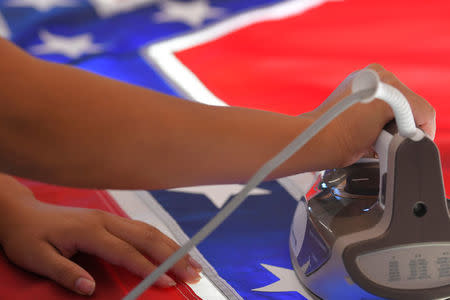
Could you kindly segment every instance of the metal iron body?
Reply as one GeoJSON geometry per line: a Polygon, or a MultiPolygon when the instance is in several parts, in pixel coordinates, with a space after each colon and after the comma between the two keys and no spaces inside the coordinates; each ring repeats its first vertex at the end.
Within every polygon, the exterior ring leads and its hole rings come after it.
{"type": "Polygon", "coordinates": [[[349,167],[325,171],[320,182],[318,193],[308,201],[304,199],[299,202],[291,228],[290,241],[290,252],[296,274],[305,287],[314,294],[323,299],[445,299],[450,297],[450,223],[449,212],[444,190],[439,152],[434,142],[426,137],[417,142],[383,131],[375,146],[379,159],[363,160],[349,167]]]}

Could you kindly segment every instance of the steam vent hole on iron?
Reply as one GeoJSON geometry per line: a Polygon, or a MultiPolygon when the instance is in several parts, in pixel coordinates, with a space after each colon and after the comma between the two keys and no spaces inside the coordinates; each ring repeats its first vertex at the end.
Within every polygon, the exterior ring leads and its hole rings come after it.
{"type": "Polygon", "coordinates": [[[427,210],[427,209],[426,205],[422,202],[417,202],[414,206],[413,211],[415,216],[420,217],[424,216],[426,214],[427,210]]]}

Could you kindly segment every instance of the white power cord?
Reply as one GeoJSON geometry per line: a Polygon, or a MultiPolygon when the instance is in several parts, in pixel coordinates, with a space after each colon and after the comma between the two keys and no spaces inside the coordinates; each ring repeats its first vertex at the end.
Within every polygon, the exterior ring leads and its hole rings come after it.
{"type": "Polygon", "coordinates": [[[238,194],[232,198],[220,212],[213,218],[196,234],[184,245],[180,248],[130,292],[123,300],[131,300],[136,299],[162,275],[166,272],[192,249],[202,241],[224,221],[245,199],[251,190],[260,184],[271,172],[288,159],[336,117],[352,105],[359,102],[367,103],[376,98],[383,100],[389,104],[393,110],[400,135],[410,138],[417,141],[424,137],[424,133],[415,127],[413,116],[408,102],[404,96],[395,88],[381,82],[377,73],[369,69],[365,69],[357,73],[352,83],[352,94],[346,97],[337,103],[321,116],[281,151],[258,170],[238,194]]]}
{"type": "Polygon", "coordinates": [[[397,127],[400,135],[411,139],[415,141],[419,141],[424,137],[424,133],[420,129],[416,128],[412,112],[405,96],[397,89],[389,85],[382,82],[376,72],[370,69],[366,69],[358,73],[352,82],[352,92],[354,93],[363,90],[372,90],[373,92],[369,100],[361,100],[362,103],[367,103],[375,99],[381,99],[390,105],[394,113],[397,127]]]}

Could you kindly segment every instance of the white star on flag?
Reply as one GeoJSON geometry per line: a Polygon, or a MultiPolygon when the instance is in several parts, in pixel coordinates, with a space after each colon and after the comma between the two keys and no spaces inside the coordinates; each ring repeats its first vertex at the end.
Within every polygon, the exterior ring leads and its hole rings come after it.
{"type": "MultiPolygon", "coordinates": [[[[216,207],[220,209],[227,201],[230,197],[239,193],[242,189],[244,185],[236,184],[227,184],[223,185],[210,185],[190,187],[170,189],[169,191],[188,193],[195,194],[204,194],[216,207]]],[[[249,194],[249,196],[254,195],[267,195],[272,192],[269,190],[258,188],[254,188],[249,194]]]]}
{"type": "Polygon", "coordinates": [[[196,0],[188,2],[172,1],[164,1],[160,3],[162,11],[154,15],[154,20],[161,23],[166,22],[182,22],[192,27],[197,27],[203,24],[206,19],[216,18],[222,16],[225,12],[225,10],[221,8],[211,7],[207,0],[196,0]]]}
{"type": "Polygon", "coordinates": [[[10,31],[8,26],[1,13],[0,14],[0,37],[2,37],[8,39],[10,36],[10,31]]]}
{"type": "Polygon", "coordinates": [[[30,51],[34,54],[38,55],[47,54],[60,54],[68,57],[74,59],[78,58],[85,54],[91,54],[100,52],[102,49],[101,45],[93,43],[93,38],[91,34],[83,34],[75,36],[69,37],[52,34],[49,32],[43,30],[39,32],[39,36],[43,42],[43,44],[37,45],[30,48],[30,51]]]}
{"type": "Polygon", "coordinates": [[[300,283],[298,278],[293,270],[264,264],[260,264],[265,268],[277,277],[279,278],[279,280],[269,285],[260,288],[252,289],[252,291],[265,292],[297,292],[309,300],[313,300],[315,299],[300,283]]]}
{"type": "Polygon", "coordinates": [[[107,18],[105,17],[110,17],[114,15],[131,11],[145,6],[149,6],[157,2],[157,0],[90,0],[90,1],[96,10],[100,17],[107,18]]]}
{"type": "Polygon", "coordinates": [[[8,6],[15,7],[32,7],[39,11],[44,12],[48,11],[54,7],[60,6],[61,7],[71,7],[78,6],[80,2],[73,0],[10,0],[6,3],[8,6]]]}

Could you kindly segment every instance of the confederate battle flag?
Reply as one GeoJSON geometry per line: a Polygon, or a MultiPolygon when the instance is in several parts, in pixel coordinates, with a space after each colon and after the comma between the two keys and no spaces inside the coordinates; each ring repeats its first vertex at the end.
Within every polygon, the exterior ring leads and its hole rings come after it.
{"type": "MultiPolygon", "coordinates": [[[[445,183],[450,189],[450,116],[448,98],[450,94],[450,2],[443,0],[429,2],[370,0],[330,1],[322,0],[251,0],[0,0],[0,36],[9,39],[34,56],[51,61],[68,64],[113,78],[206,104],[240,106],[298,115],[315,108],[352,72],[375,62],[396,74],[407,86],[430,102],[437,111],[436,143],[440,149],[445,183]]],[[[244,204],[215,232],[190,254],[202,263],[204,271],[200,283],[193,285],[181,283],[170,289],[149,288],[141,299],[311,299],[294,274],[289,254],[289,230],[297,202],[313,185],[316,174],[301,174],[265,183],[252,191],[244,204]]],[[[80,190],[51,186],[24,180],[39,200],[62,205],[97,208],[153,224],[182,245],[216,214],[229,198],[238,193],[242,185],[199,186],[156,191],[110,191],[80,190]]],[[[2,253],[0,257],[0,299],[87,299],[71,292],[46,279],[24,271],[9,263],[2,253]]],[[[73,258],[94,276],[98,285],[92,299],[121,299],[141,280],[127,271],[92,256],[80,254],[73,258]]]]}

